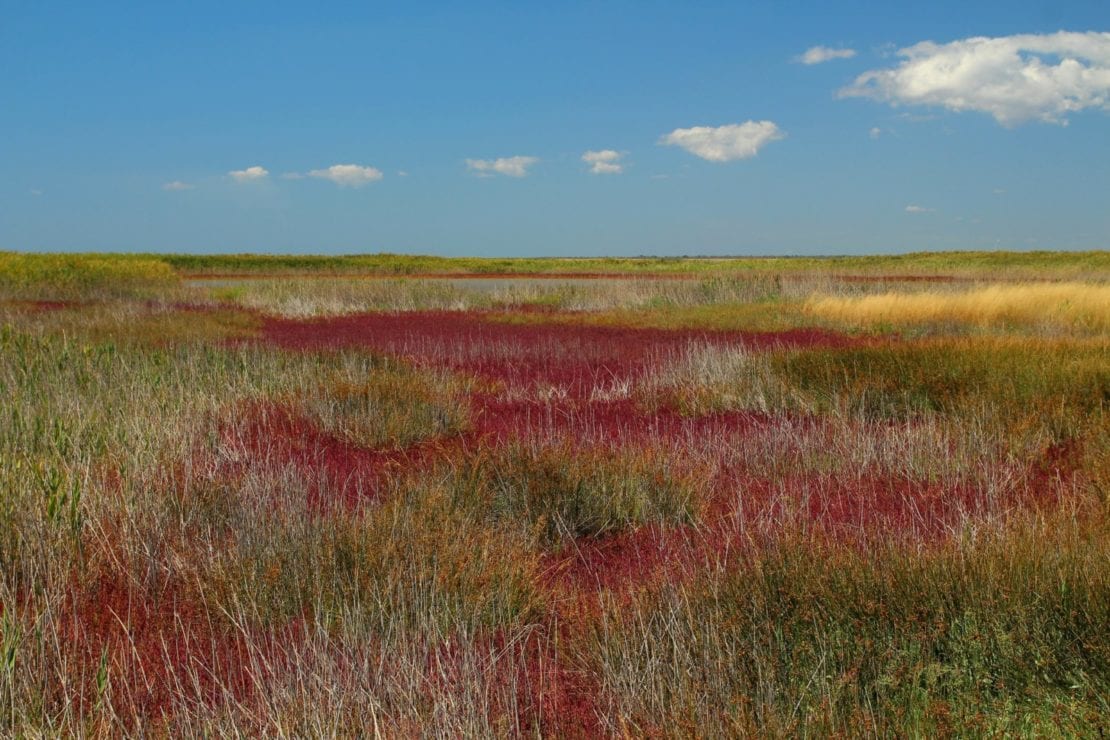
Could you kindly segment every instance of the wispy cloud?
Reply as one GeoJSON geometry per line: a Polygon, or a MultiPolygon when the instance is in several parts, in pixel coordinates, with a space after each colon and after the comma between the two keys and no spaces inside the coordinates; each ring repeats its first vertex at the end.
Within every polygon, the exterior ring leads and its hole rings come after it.
{"type": "Polygon", "coordinates": [[[813,65],[820,64],[835,60],[852,58],[858,53],[852,48],[833,48],[819,45],[812,47],[794,59],[803,65],[813,65]]]}
{"type": "Polygon", "coordinates": [[[37,188],[33,188],[29,191],[32,196],[38,197],[43,195],[44,191],[37,188]]]}
{"type": "Polygon", "coordinates": [[[623,172],[623,166],[620,161],[623,156],[620,152],[613,150],[591,150],[584,153],[581,158],[583,162],[589,165],[591,174],[619,174],[623,172]]]}
{"type": "Polygon", "coordinates": [[[241,170],[234,170],[229,172],[228,175],[237,182],[242,183],[256,181],[266,178],[269,174],[268,170],[260,166],[251,166],[241,170]]]}
{"type": "Polygon", "coordinates": [[[493,160],[469,159],[465,160],[467,168],[479,176],[487,177],[497,174],[520,178],[528,175],[528,168],[537,163],[539,158],[531,156],[514,156],[512,157],[498,158],[493,160]]]}
{"type": "Polygon", "coordinates": [[[914,204],[910,204],[905,207],[905,212],[911,214],[920,214],[934,212],[936,209],[914,204]]]}
{"type": "Polygon", "coordinates": [[[873,127],[868,131],[870,139],[879,139],[882,135],[884,133],[882,129],[878,127],[873,127]]]}
{"type": "Polygon", "coordinates": [[[170,191],[185,191],[195,189],[194,185],[178,180],[167,182],[161,186],[163,190],[170,191]]]}
{"type": "Polygon", "coordinates": [[[785,135],[773,121],[750,121],[740,124],[730,124],[718,127],[701,126],[682,129],[676,129],[659,140],[660,144],[678,146],[703,159],[715,162],[723,162],[753,157],[768,143],[785,138],[785,135]]]}
{"type": "Polygon", "coordinates": [[[1049,34],[1026,34],[992,38],[976,37],[940,44],[928,40],[898,51],[901,61],[896,67],[866,71],[839,93],[843,97],[866,97],[898,105],[936,106],[959,112],[974,111],[989,114],[1006,127],[1033,120],[1066,125],[1067,115],[1087,109],[1110,109],[1110,32],[1060,32],[1049,34]]]}
{"type": "Polygon", "coordinates": [[[383,173],[375,167],[352,164],[337,164],[324,169],[313,169],[307,174],[311,177],[329,180],[342,187],[361,187],[369,183],[383,179],[383,173]]]}

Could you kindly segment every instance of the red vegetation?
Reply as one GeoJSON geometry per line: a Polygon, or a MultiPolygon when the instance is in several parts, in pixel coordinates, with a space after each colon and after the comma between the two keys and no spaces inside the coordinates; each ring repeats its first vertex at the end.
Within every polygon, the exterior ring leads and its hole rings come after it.
{"type": "Polygon", "coordinates": [[[488,279],[542,280],[546,279],[559,280],[593,279],[600,280],[631,280],[640,279],[663,280],[687,280],[704,279],[701,275],[688,273],[570,272],[529,273],[525,272],[422,272],[393,274],[384,272],[369,273],[363,272],[253,272],[216,272],[200,271],[190,273],[183,278],[189,280],[225,279],[232,280],[281,279],[363,279],[370,280],[415,279],[473,280],[488,279]]]}
{"type": "MultiPolygon", "coordinates": [[[[802,471],[772,480],[724,454],[730,442],[777,422],[773,416],[742,411],[689,417],[667,407],[650,413],[629,397],[626,385],[693,342],[761,348],[813,346],[844,347],[857,341],[829,331],[801,330],[773,333],[671,330],[565,325],[520,325],[484,321],[478,313],[433,312],[362,315],[311,321],[265,319],[262,340],[292,351],[363,348],[404,358],[416,364],[478,376],[489,383],[470,397],[472,426],[459,437],[426,441],[404,449],[367,449],[341,441],[285,408],[258,405],[241,408],[239,422],[228,425],[223,442],[228,476],[265,463],[291,464],[310,472],[309,508],[324,511],[363,505],[377,497],[391,476],[520,440],[570,439],[585,450],[598,445],[663,446],[679,459],[699,460],[710,474],[708,512],[697,525],[648,525],[599,539],[583,538],[545,556],[541,582],[551,597],[553,611],[543,628],[558,630],[562,642],[577,640],[598,612],[598,596],[605,591],[620,599],[652,583],[683,579],[750,549],[764,534],[781,529],[857,542],[863,547],[872,535],[904,535],[919,542],[942,538],[965,516],[999,508],[976,485],[910,480],[871,470],[833,476],[802,471]]],[[[96,661],[102,644],[111,645],[112,660],[123,661],[124,648],[141,657],[144,666],[222,663],[238,648],[212,636],[188,601],[169,595],[153,600],[135,599],[127,584],[110,583],[92,588],[81,610],[100,610],[87,618],[100,643],[86,647],[83,660],[96,661]],[[123,636],[113,612],[128,611],[135,633],[123,636]]],[[[486,669],[488,697],[507,687],[516,693],[510,722],[542,735],[598,737],[598,689],[585,671],[576,670],[534,638],[490,653],[504,656],[486,669]]],[[[1046,484],[1074,469],[1072,448],[1051,448],[1042,465],[1013,472],[1034,481],[1024,489],[1046,497],[1057,488],[1046,484]]],[[[461,649],[447,641],[430,651],[429,680],[450,683],[464,661],[461,649]]],[[[133,699],[148,709],[162,707],[167,693],[150,677],[133,699]]],[[[812,430],[824,423],[817,418],[793,422],[812,430]]],[[[1002,501],[1001,508],[1038,504],[1038,501],[1002,501]]]]}
{"type": "Polygon", "coordinates": [[[241,407],[237,423],[225,426],[222,444],[229,462],[224,463],[225,474],[233,476],[259,464],[290,465],[308,472],[307,503],[311,509],[323,512],[339,507],[350,507],[375,499],[386,477],[410,467],[426,465],[431,460],[444,457],[455,446],[456,440],[433,439],[403,449],[393,448],[370,449],[349,443],[318,428],[312,421],[279,406],[259,404],[241,407]]]}
{"type": "Polygon", "coordinates": [[[82,305],[82,302],[57,300],[5,300],[2,304],[34,312],[44,312],[55,311],[82,305]]]}
{"type": "MultiPolygon", "coordinates": [[[[271,444],[291,458],[325,471],[333,484],[353,502],[355,490],[371,490],[370,478],[458,451],[530,438],[571,438],[580,446],[663,444],[717,471],[710,500],[720,520],[757,522],[802,523],[825,535],[855,539],[877,532],[902,533],[917,539],[933,539],[948,533],[964,515],[984,512],[992,505],[975,486],[913,481],[864,470],[850,478],[797,474],[774,485],[736,465],[724,466],[718,456],[704,452],[774,422],[774,418],[755,412],[731,412],[688,417],[666,408],[647,413],[621,389],[661,361],[674,356],[694,342],[764,349],[803,346],[845,347],[862,341],[832,332],[808,329],[766,333],[651,329],[557,324],[521,325],[484,321],[480,312],[420,312],[399,314],[372,314],[308,321],[269,319],[262,328],[265,339],[289,350],[361,347],[402,357],[417,364],[473,374],[493,382],[498,392],[477,392],[471,397],[473,426],[462,439],[429,442],[404,451],[368,451],[350,447],[291,419],[259,432],[258,444],[271,444]]],[[[674,541],[661,542],[662,530],[649,529],[603,543],[589,542],[575,552],[595,583],[620,580],[622,552],[632,552],[636,571],[650,571],[649,563],[675,560],[674,541]],[[602,576],[590,563],[612,563],[613,576],[602,576]]],[[[723,530],[697,538],[731,548],[723,530]]],[[[1068,455],[1051,451],[1055,469],[1068,455]]],[[[1054,487],[1031,485],[1026,488],[1046,493],[1054,487]]],[[[1003,502],[1003,506],[1030,505],[1031,501],[1003,502]]],[[[1025,470],[1014,473],[1026,477],[1045,473],[1025,470]]],[[[813,418],[802,423],[817,426],[823,422],[813,418]]],[[[678,549],[692,551],[688,542],[678,549]]]]}
{"type": "Polygon", "coordinates": [[[241,696],[248,690],[251,678],[246,668],[247,648],[241,636],[216,628],[203,607],[180,583],[139,584],[121,572],[107,572],[87,577],[73,586],[70,604],[63,608],[62,619],[72,624],[74,638],[67,646],[74,664],[67,669],[80,680],[82,702],[110,701],[125,723],[141,717],[152,718],[171,713],[175,699],[214,704],[230,695],[241,696]],[[103,685],[98,688],[98,675],[103,677],[103,685]]]}
{"type": "Polygon", "coordinates": [[[702,331],[557,324],[522,325],[485,321],[479,312],[416,312],[399,314],[366,314],[306,321],[267,318],[261,331],[265,340],[287,349],[318,349],[356,347],[397,355],[421,364],[433,365],[476,374],[512,385],[532,386],[538,383],[562,387],[575,398],[587,397],[594,389],[615,381],[635,377],[655,362],[696,342],[745,346],[755,349],[810,346],[843,347],[860,341],[838,333],[815,329],[800,329],[778,332],[702,331]]]}
{"type": "MultiPolygon", "coordinates": [[[[466,636],[464,644],[460,638],[449,637],[429,646],[424,672],[432,693],[464,695],[467,689],[473,690],[474,672],[480,672],[483,678],[482,693],[490,700],[491,724],[504,727],[500,734],[513,735],[508,729],[518,730],[521,736],[587,738],[602,737],[596,703],[600,690],[590,673],[569,664],[567,657],[558,651],[545,628],[526,635],[512,637],[502,630],[466,636]]],[[[553,627],[566,633],[565,624],[553,627]]]]}

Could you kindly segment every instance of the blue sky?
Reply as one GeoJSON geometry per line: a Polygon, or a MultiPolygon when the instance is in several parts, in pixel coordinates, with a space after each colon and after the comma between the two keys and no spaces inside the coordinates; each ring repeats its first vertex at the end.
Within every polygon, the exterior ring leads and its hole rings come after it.
{"type": "Polygon", "coordinates": [[[943,249],[1106,249],[1110,240],[1110,4],[1094,2],[866,3],[861,2],[669,3],[662,2],[389,4],[256,2],[72,3],[0,1],[0,249],[314,252],[416,252],[455,255],[823,254],[943,249]]]}

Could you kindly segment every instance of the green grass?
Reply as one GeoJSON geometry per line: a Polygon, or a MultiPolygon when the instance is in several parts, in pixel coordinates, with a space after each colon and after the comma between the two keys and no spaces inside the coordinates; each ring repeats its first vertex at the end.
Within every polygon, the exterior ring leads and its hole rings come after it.
{"type": "Polygon", "coordinates": [[[926,411],[954,413],[985,405],[1002,406],[1019,415],[1053,413],[1077,418],[1106,410],[1110,402],[1110,371],[1105,360],[1108,347],[1103,343],[973,339],[939,339],[910,342],[895,342],[843,350],[811,350],[774,353],[771,362],[774,371],[793,387],[827,407],[842,402],[869,414],[898,416],[926,411]]]}
{"type": "Polygon", "coordinates": [[[155,297],[170,291],[179,285],[179,277],[169,264],[160,259],[131,256],[84,254],[27,254],[0,252],[0,299],[33,300],[87,300],[129,297],[155,297]]]}
{"type": "Polygon", "coordinates": [[[291,274],[295,273],[409,275],[423,273],[489,274],[600,273],[700,274],[705,273],[841,273],[871,275],[964,274],[989,278],[1000,274],[1027,275],[1038,277],[1071,277],[1089,275],[1104,281],[1110,277],[1110,251],[1072,252],[984,252],[952,251],[859,256],[793,257],[707,257],[699,258],[659,257],[599,258],[450,258],[425,255],[377,254],[327,256],[323,255],[189,254],[52,254],[0,253],[0,272],[30,277],[37,281],[62,284],[82,280],[80,273],[102,274],[106,270],[142,271],[159,262],[180,275],[231,274],[291,274]]]}
{"type": "Polygon", "coordinates": [[[662,450],[640,449],[630,446],[624,449],[578,448],[568,442],[545,440],[539,445],[517,444],[481,459],[472,475],[481,478],[481,489],[472,494],[493,519],[535,534],[547,545],[564,544],[579,537],[598,537],[630,530],[638,526],[653,523],[687,523],[697,521],[705,505],[704,491],[708,473],[667,458],[662,450]]]}
{"type": "Polygon", "coordinates": [[[977,271],[985,273],[1005,269],[1044,272],[1056,270],[1069,273],[1095,272],[1105,276],[1110,270],[1110,252],[927,252],[892,255],[809,257],[709,257],[697,259],[670,257],[608,258],[448,258],[420,255],[388,254],[329,256],[211,255],[161,255],[175,269],[186,274],[272,272],[361,272],[379,274],[454,273],[636,272],[657,273],[743,272],[858,271],[865,273],[943,273],[947,271],[977,271]]]}
{"type": "Polygon", "coordinates": [[[1066,521],[1052,521],[954,543],[935,551],[907,552],[897,549],[862,553],[812,542],[786,542],[687,583],[636,596],[630,609],[613,602],[581,658],[594,663],[618,703],[610,728],[639,735],[868,734],[905,736],[1097,734],[1108,709],[1110,654],[1103,629],[1110,618],[1110,584],[1105,566],[1106,530],[1089,531],[1066,521]]]}
{"type": "Polygon", "coordinates": [[[219,530],[206,530],[203,538],[223,551],[218,557],[201,558],[199,578],[215,611],[241,615],[251,624],[276,628],[300,617],[367,639],[399,631],[428,636],[447,636],[458,630],[493,629],[527,623],[536,616],[542,601],[534,582],[536,565],[524,539],[511,528],[491,526],[453,503],[450,493],[433,483],[414,486],[380,506],[357,512],[341,509],[320,515],[307,506],[306,490],[310,482],[303,471],[281,468],[249,474],[238,487],[222,489],[229,512],[219,530]]]}
{"type": "Polygon", "coordinates": [[[298,390],[282,400],[286,407],[298,410],[322,429],[353,444],[371,448],[391,447],[402,449],[422,440],[458,435],[469,427],[468,384],[452,378],[427,372],[421,373],[387,360],[381,360],[370,370],[361,357],[352,362],[349,357],[332,362],[325,381],[298,390]]]}

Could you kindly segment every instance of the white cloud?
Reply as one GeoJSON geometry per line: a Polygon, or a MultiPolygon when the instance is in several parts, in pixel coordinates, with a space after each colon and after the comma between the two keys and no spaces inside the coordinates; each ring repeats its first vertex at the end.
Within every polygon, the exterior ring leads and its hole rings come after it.
{"type": "Polygon", "coordinates": [[[590,172],[594,174],[619,174],[623,172],[623,165],[620,161],[623,155],[615,150],[591,150],[584,153],[581,158],[583,162],[590,165],[590,172]]]}
{"type": "Polygon", "coordinates": [[[877,139],[881,137],[883,133],[882,129],[878,127],[872,127],[869,131],[869,137],[872,139],[877,139]]]}
{"type": "Polygon", "coordinates": [[[748,121],[741,124],[732,124],[716,127],[701,126],[683,129],[676,129],[659,140],[660,144],[678,146],[695,155],[709,161],[720,162],[749,158],[755,156],[762,147],[771,142],[785,138],[785,133],[772,121],[748,121]]]}
{"type": "Polygon", "coordinates": [[[168,191],[183,191],[195,189],[194,185],[177,180],[169,182],[162,184],[162,189],[168,191]]]}
{"type": "Polygon", "coordinates": [[[892,68],[871,70],[857,77],[853,84],[839,91],[843,97],[865,97],[900,105],[938,106],[954,111],[976,111],[990,114],[1002,125],[1011,126],[1030,120],[1066,124],[1068,114],[1091,108],[1110,109],[1110,32],[1060,32],[1051,34],[1027,34],[993,38],[974,37],[941,44],[927,41],[899,50],[900,63],[892,68]]]}
{"type": "Polygon", "coordinates": [[[499,158],[492,160],[466,159],[467,168],[480,176],[491,176],[495,173],[513,177],[525,177],[528,173],[528,168],[539,161],[538,157],[528,156],[515,156],[504,158],[499,158]]]}
{"type": "Polygon", "coordinates": [[[37,188],[33,188],[29,191],[32,196],[38,197],[43,195],[44,191],[37,188]]]}
{"type": "Polygon", "coordinates": [[[383,178],[383,173],[374,167],[351,164],[337,164],[324,169],[311,170],[308,175],[315,178],[327,179],[342,187],[360,187],[383,178]]]}
{"type": "Polygon", "coordinates": [[[935,211],[935,209],[922,206],[914,204],[910,204],[905,207],[905,212],[911,214],[919,214],[933,212],[935,211]]]}
{"type": "Polygon", "coordinates": [[[837,49],[824,46],[814,46],[796,58],[797,62],[807,65],[814,65],[840,59],[846,59],[854,57],[857,53],[854,49],[846,48],[837,49]]]}
{"type": "Polygon", "coordinates": [[[233,170],[227,174],[236,181],[241,183],[255,181],[263,179],[269,175],[269,171],[262,167],[257,165],[248,167],[242,170],[233,170]]]}

